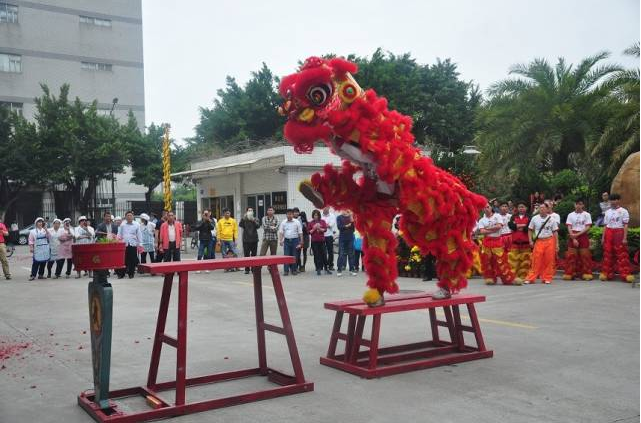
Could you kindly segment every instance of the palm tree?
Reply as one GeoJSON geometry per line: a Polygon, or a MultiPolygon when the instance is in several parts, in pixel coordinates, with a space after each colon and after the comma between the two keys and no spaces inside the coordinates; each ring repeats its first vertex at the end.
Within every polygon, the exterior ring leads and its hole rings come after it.
{"type": "MultiPolygon", "coordinates": [[[[619,71],[608,83],[612,90],[612,96],[606,100],[617,110],[615,114],[608,122],[603,134],[591,147],[591,154],[594,158],[608,163],[606,169],[608,177],[613,177],[618,171],[623,162],[630,154],[639,150],[640,106],[640,72],[639,68],[619,71]]],[[[640,54],[639,41],[625,50],[624,54],[639,58],[640,54]]]]}
{"type": "Polygon", "coordinates": [[[536,59],[528,64],[517,64],[510,69],[510,74],[515,76],[492,85],[488,91],[489,99],[478,115],[479,132],[476,141],[482,151],[480,167],[487,176],[498,176],[512,181],[513,186],[522,175],[541,171],[554,172],[575,166],[585,154],[585,147],[599,136],[608,116],[607,106],[604,102],[612,88],[607,82],[608,78],[621,71],[620,66],[600,63],[609,57],[609,53],[602,52],[584,59],[575,67],[560,57],[554,68],[544,59],[536,59]]]}

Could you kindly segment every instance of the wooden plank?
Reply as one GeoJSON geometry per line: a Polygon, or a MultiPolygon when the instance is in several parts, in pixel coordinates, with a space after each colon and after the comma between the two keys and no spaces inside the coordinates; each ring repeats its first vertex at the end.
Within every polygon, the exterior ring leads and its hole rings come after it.
{"type": "MultiPolygon", "coordinates": [[[[363,305],[364,303],[362,299],[352,299],[348,300],[341,300],[324,303],[324,307],[327,309],[339,311],[348,306],[352,306],[363,305]]],[[[420,292],[422,293],[404,294],[395,294],[389,295],[385,298],[386,304],[392,302],[416,298],[431,298],[431,294],[427,292],[420,292]]]]}
{"type": "Polygon", "coordinates": [[[170,262],[162,263],[152,263],[142,264],[138,266],[139,270],[145,273],[163,274],[186,271],[194,271],[213,270],[233,268],[266,266],[271,265],[290,264],[295,262],[295,258],[291,256],[275,256],[245,257],[237,258],[189,261],[170,262]]]}
{"type": "Polygon", "coordinates": [[[456,295],[451,298],[440,300],[436,300],[429,298],[421,298],[402,300],[388,303],[379,307],[370,307],[364,303],[357,305],[347,306],[343,308],[345,312],[358,315],[370,315],[390,313],[395,312],[416,310],[430,308],[458,305],[485,301],[485,297],[476,295],[456,295]]]}

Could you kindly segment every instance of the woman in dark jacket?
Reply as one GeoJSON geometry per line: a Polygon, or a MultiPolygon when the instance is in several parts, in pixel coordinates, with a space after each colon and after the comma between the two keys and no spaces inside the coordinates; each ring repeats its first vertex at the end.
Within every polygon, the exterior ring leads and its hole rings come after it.
{"type": "MultiPolygon", "coordinates": [[[[253,208],[248,207],[245,214],[239,223],[239,227],[243,229],[242,239],[243,245],[244,257],[256,256],[258,247],[258,233],[257,231],[261,224],[259,219],[255,217],[253,208]]],[[[245,274],[249,274],[251,268],[247,267],[245,269],[245,274]]]]}

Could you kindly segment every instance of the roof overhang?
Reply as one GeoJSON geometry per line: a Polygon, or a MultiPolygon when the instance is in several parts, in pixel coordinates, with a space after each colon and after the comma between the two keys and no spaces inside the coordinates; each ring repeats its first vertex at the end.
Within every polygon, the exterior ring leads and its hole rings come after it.
{"type": "Polygon", "coordinates": [[[278,156],[234,162],[226,163],[199,169],[194,169],[187,171],[179,172],[171,174],[172,177],[187,177],[193,180],[216,176],[231,174],[248,172],[280,167],[284,165],[285,159],[284,155],[280,155],[278,156]]]}

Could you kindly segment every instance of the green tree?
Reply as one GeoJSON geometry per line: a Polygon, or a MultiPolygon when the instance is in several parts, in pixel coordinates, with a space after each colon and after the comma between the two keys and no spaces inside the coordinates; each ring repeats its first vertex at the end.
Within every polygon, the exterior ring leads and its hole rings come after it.
{"type": "Polygon", "coordinates": [[[548,172],[554,173],[565,168],[580,169],[584,177],[593,177],[594,171],[588,165],[586,147],[599,137],[612,112],[606,101],[611,91],[610,85],[605,81],[621,70],[618,66],[600,63],[609,56],[605,51],[581,61],[576,67],[567,64],[562,57],[553,68],[545,59],[537,59],[526,65],[514,65],[509,73],[518,76],[495,83],[489,90],[490,98],[478,114],[478,123],[477,145],[481,148],[480,166],[485,177],[495,177],[513,189],[523,178],[532,179],[532,175],[548,172]]]}
{"type": "Polygon", "coordinates": [[[14,112],[10,112],[7,107],[0,107],[0,157],[2,157],[2,163],[0,175],[0,217],[4,220],[5,214],[9,214],[17,199],[20,192],[27,187],[43,184],[46,175],[40,169],[38,164],[44,159],[40,149],[36,135],[36,126],[14,112]]]}
{"type": "Polygon", "coordinates": [[[112,172],[121,173],[127,163],[126,152],[126,141],[118,121],[111,116],[98,116],[96,101],[87,106],[77,98],[73,103],[68,100],[69,84],[61,86],[59,97],[54,97],[46,85],[42,85],[43,95],[36,99],[36,113],[35,117],[39,147],[38,151],[43,154],[43,160],[38,162],[39,171],[46,175],[49,186],[53,189],[61,184],[70,192],[74,209],[86,215],[95,196],[96,188],[100,180],[110,178],[112,172]]]}
{"type": "Polygon", "coordinates": [[[359,64],[359,71],[355,78],[364,89],[373,88],[379,95],[387,98],[390,107],[412,117],[414,121],[413,133],[418,144],[441,146],[452,152],[472,141],[475,129],[474,125],[476,110],[479,105],[481,97],[478,87],[471,83],[460,79],[456,64],[449,59],[437,60],[437,64],[427,65],[418,64],[409,53],[397,55],[378,48],[370,58],[351,56],[347,57],[359,64]]]}
{"type": "MultiPolygon", "coordinates": [[[[608,84],[612,89],[612,95],[606,103],[616,111],[609,120],[604,131],[598,140],[591,148],[591,154],[593,158],[603,163],[609,180],[614,177],[625,160],[630,154],[639,151],[640,107],[640,72],[639,68],[619,71],[608,84]]],[[[639,41],[624,51],[624,54],[639,58],[640,54],[639,47],[639,41]]]]}
{"type": "Polygon", "coordinates": [[[212,108],[200,107],[201,121],[196,127],[196,134],[191,143],[228,149],[238,142],[246,140],[254,141],[256,145],[260,145],[262,140],[282,137],[282,126],[285,120],[277,114],[276,110],[281,101],[277,91],[278,80],[272,73],[264,62],[259,72],[252,72],[250,80],[242,87],[238,85],[234,78],[228,76],[226,82],[226,88],[217,91],[217,97],[212,108]]]}
{"type": "MultiPolygon", "coordinates": [[[[133,175],[130,182],[146,187],[145,199],[148,204],[151,200],[153,191],[163,180],[163,175],[162,152],[164,132],[164,124],[159,126],[152,123],[147,129],[146,133],[142,135],[137,131],[137,126],[135,132],[131,129],[136,135],[132,136],[128,145],[129,161],[133,175]]],[[[171,173],[179,172],[185,169],[187,165],[187,160],[185,153],[185,149],[177,146],[174,140],[170,138],[171,173]]]]}

